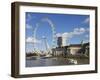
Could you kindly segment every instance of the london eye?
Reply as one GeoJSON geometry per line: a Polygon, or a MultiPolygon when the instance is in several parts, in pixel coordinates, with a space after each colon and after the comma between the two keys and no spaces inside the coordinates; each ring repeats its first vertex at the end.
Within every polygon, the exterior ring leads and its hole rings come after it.
{"type": "MultiPolygon", "coordinates": [[[[43,36],[43,40],[42,41],[44,42],[47,54],[48,53],[52,53],[52,48],[55,48],[56,44],[56,33],[55,26],[51,19],[50,19],[47,17],[43,17],[37,24],[36,22],[36,26],[34,30],[33,31],[33,36],[36,40],[37,36],[37,34],[36,36],[38,28],[42,26],[40,25],[44,23],[42,22],[45,22],[49,24],[48,28],[49,26],[52,32],[52,38],[51,42],[51,46],[50,48],[47,40],[45,36],[43,36]]],[[[40,49],[39,51],[34,43],[33,46],[33,51],[36,52],[40,53],[40,49]]]]}

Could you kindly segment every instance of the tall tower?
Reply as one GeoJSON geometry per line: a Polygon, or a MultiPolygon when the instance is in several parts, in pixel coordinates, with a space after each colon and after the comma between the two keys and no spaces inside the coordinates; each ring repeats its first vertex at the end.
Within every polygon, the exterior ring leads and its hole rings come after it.
{"type": "Polygon", "coordinates": [[[62,45],[62,37],[58,37],[57,39],[57,43],[58,47],[61,47],[62,45]]]}
{"type": "Polygon", "coordinates": [[[64,46],[68,45],[67,41],[67,37],[62,36],[62,46],[64,46]]]}

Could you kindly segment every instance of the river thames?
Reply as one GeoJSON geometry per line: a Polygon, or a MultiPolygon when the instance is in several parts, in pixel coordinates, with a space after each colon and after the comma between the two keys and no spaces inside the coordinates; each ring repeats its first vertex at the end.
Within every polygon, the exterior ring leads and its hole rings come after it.
{"type": "Polygon", "coordinates": [[[54,66],[67,65],[76,65],[89,64],[89,59],[87,58],[80,58],[82,59],[78,58],[79,59],[71,58],[61,58],[55,57],[47,58],[43,57],[37,58],[38,57],[34,57],[30,59],[26,59],[26,67],[35,67],[48,66],[54,66]]]}

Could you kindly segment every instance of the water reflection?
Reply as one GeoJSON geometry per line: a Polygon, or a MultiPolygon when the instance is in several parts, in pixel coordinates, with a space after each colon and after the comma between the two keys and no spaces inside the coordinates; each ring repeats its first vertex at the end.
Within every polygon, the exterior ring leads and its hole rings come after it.
{"type": "Polygon", "coordinates": [[[27,57],[26,62],[26,67],[33,67],[46,66],[53,66],[66,65],[74,65],[85,64],[89,64],[89,59],[80,59],[66,58],[59,58],[55,57],[51,58],[39,57],[33,57],[29,59],[27,57]]]}
{"type": "Polygon", "coordinates": [[[77,60],[73,59],[68,59],[70,63],[77,64],[78,64],[77,60]]]}

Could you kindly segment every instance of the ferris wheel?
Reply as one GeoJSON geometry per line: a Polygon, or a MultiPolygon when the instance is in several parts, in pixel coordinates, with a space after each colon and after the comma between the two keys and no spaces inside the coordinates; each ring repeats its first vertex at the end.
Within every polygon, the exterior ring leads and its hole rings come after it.
{"type": "MultiPolygon", "coordinates": [[[[48,44],[46,40],[45,41],[45,46],[48,51],[51,51],[52,48],[55,48],[56,44],[56,33],[55,26],[52,21],[52,20],[47,17],[43,17],[36,25],[35,29],[33,31],[33,37],[36,39],[37,36],[36,35],[38,28],[42,26],[39,25],[43,23],[43,22],[47,22],[50,26],[48,27],[51,27],[52,35],[52,41],[51,44],[52,42],[51,46],[52,44],[51,49],[48,47],[47,46],[48,44]]],[[[35,44],[33,44],[34,48],[34,52],[36,49],[36,48],[35,44]]],[[[46,38],[45,37],[45,39],[46,39],[46,38]]]]}

